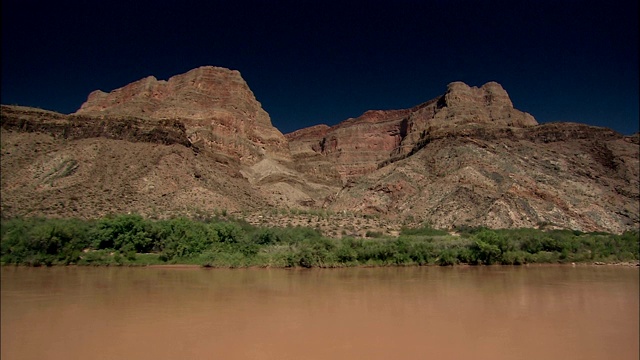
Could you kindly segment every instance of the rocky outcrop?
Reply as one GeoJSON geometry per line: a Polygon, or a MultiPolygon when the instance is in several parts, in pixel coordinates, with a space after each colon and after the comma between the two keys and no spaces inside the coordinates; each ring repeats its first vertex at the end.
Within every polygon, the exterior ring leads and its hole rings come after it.
{"type": "Polygon", "coordinates": [[[368,111],[359,117],[346,120],[335,126],[321,131],[312,131],[289,135],[290,147],[294,156],[311,164],[321,161],[315,154],[323,155],[322,161],[333,162],[344,181],[364,175],[379,167],[404,157],[413,152],[423,143],[426,136],[432,132],[442,133],[477,127],[485,129],[498,127],[507,128],[519,128],[535,126],[538,122],[530,115],[515,109],[507,93],[498,83],[490,82],[480,88],[468,86],[460,81],[449,84],[445,95],[409,109],[381,111],[368,111]]]}
{"type": "Polygon", "coordinates": [[[331,209],[375,213],[385,217],[409,218],[441,228],[460,226],[485,226],[494,228],[537,227],[567,228],[585,231],[602,231],[619,232],[640,227],[638,208],[640,201],[639,147],[631,137],[625,137],[609,129],[569,123],[555,123],[523,128],[487,128],[445,133],[430,137],[410,156],[398,160],[348,184],[330,206],[331,209]]]}
{"type": "Polygon", "coordinates": [[[296,154],[313,153],[318,152],[318,143],[317,139],[323,138],[330,129],[329,125],[321,124],[295,131],[284,135],[289,142],[289,146],[291,151],[296,154]]]}
{"type": "Polygon", "coordinates": [[[471,123],[497,126],[528,127],[537,125],[536,121],[531,115],[515,109],[506,91],[497,82],[489,82],[479,88],[469,86],[461,82],[454,82],[449,84],[445,95],[436,102],[436,113],[429,121],[429,126],[450,127],[471,123]]]}
{"type": "Polygon", "coordinates": [[[573,123],[554,123],[539,125],[531,115],[515,109],[506,91],[498,83],[490,82],[479,88],[459,82],[450,83],[444,95],[410,109],[390,111],[369,111],[357,118],[347,120],[331,128],[307,129],[287,135],[295,158],[307,166],[299,170],[307,172],[315,166],[334,163],[343,181],[343,189],[330,199],[327,205],[331,210],[371,213],[388,218],[408,218],[445,228],[456,226],[521,227],[547,226],[592,231],[602,230],[620,232],[640,226],[638,208],[640,187],[637,136],[625,137],[612,130],[573,123]]]}
{"type": "Polygon", "coordinates": [[[94,92],[76,114],[68,115],[24,107],[1,106],[1,216],[67,216],[92,218],[110,213],[135,211],[147,216],[209,216],[217,211],[265,211],[280,208],[330,209],[338,213],[377,214],[386,221],[424,223],[440,228],[460,226],[517,227],[555,227],[591,231],[619,232],[640,227],[640,174],[639,135],[623,136],[612,130],[573,123],[553,123],[538,125],[533,116],[515,109],[505,90],[495,82],[476,88],[458,82],[450,84],[444,95],[409,109],[369,111],[331,127],[319,125],[284,135],[271,126],[271,121],[237,72],[205,66],[162,82],[150,77],[108,93],[94,92]]]}
{"type": "Polygon", "coordinates": [[[324,137],[331,128],[326,125],[322,124],[302,129],[285,135],[288,141],[293,159],[293,166],[300,172],[321,183],[336,186],[342,186],[341,175],[332,159],[324,155],[320,149],[321,145],[318,140],[324,137]]]}
{"type": "Polygon", "coordinates": [[[346,120],[330,128],[322,128],[322,131],[312,131],[304,130],[286,135],[290,142],[290,147],[292,154],[297,161],[307,165],[302,171],[309,169],[321,168],[323,164],[327,163],[332,165],[342,181],[364,175],[376,169],[377,164],[388,159],[390,155],[401,145],[402,140],[406,135],[406,117],[410,114],[410,110],[402,110],[378,111],[368,111],[359,117],[346,120]]]}
{"type": "Polygon", "coordinates": [[[0,113],[0,124],[3,130],[10,131],[47,134],[57,139],[73,140],[91,138],[99,138],[123,140],[134,142],[144,142],[168,145],[177,144],[187,147],[191,147],[195,153],[199,152],[199,148],[193,147],[187,136],[184,124],[177,120],[147,120],[136,118],[117,118],[97,120],[91,117],[76,115],[66,115],[48,111],[23,107],[2,105],[0,113]]]}
{"type": "Polygon", "coordinates": [[[98,90],[91,93],[76,114],[101,118],[133,117],[143,119],[160,120],[177,119],[185,124],[188,138],[198,148],[238,160],[242,163],[251,165],[266,157],[271,157],[284,160],[291,160],[287,140],[271,123],[269,116],[263,109],[238,71],[217,67],[207,66],[195,69],[183,74],[174,76],[166,81],[150,76],[108,93],[98,90]]]}
{"type": "Polygon", "coordinates": [[[0,212],[3,218],[18,216],[39,216],[93,218],[111,213],[137,212],[149,217],[190,216],[211,216],[217,211],[236,211],[269,206],[271,197],[252,186],[239,172],[239,161],[225,163],[211,154],[202,153],[188,140],[184,124],[178,120],[157,120],[117,117],[96,118],[86,115],[67,115],[36,109],[2,105],[0,114],[2,152],[0,162],[1,196],[0,212]]]}
{"type": "Polygon", "coordinates": [[[503,128],[524,128],[534,126],[538,124],[534,117],[527,113],[515,109],[506,91],[497,82],[489,82],[479,88],[469,86],[461,82],[453,82],[448,85],[446,93],[442,96],[416,107],[407,120],[408,124],[407,136],[396,153],[401,155],[411,152],[428,133],[446,133],[462,131],[462,129],[480,128],[484,129],[503,128]]]}

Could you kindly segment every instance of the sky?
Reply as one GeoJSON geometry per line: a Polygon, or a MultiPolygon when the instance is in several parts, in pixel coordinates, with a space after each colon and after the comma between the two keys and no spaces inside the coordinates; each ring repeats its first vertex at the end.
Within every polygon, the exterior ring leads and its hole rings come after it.
{"type": "Polygon", "coordinates": [[[1,104],[31,106],[64,113],[76,112],[92,90],[110,91],[150,75],[164,80],[205,64],[238,70],[279,130],[284,133],[320,123],[332,125],[370,110],[405,109],[442,95],[451,81],[462,81],[473,87],[497,80],[509,94],[516,108],[531,114],[540,122],[572,121],[607,127],[628,135],[639,131],[638,0],[583,1],[571,0],[495,1],[491,0],[285,1],[110,0],[58,1],[2,0],[1,104]]]}

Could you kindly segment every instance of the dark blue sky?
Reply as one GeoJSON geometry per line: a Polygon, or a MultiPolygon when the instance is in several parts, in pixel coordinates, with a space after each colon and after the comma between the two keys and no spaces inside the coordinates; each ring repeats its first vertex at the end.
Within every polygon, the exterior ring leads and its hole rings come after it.
{"type": "Polygon", "coordinates": [[[496,80],[507,90],[516,108],[531,113],[539,122],[571,121],[609,127],[626,134],[639,131],[638,0],[612,1],[491,1],[438,0],[338,1],[131,1],[56,1],[2,0],[2,103],[39,107],[68,114],[78,109],[92,90],[110,91],[151,74],[162,80],[205,64],[239,70],[275,124],[284,133],[319,123],[331,125],[371,109],[405,109],[443,94],[448,83],[461,80],[474,87],[496,80]]]}

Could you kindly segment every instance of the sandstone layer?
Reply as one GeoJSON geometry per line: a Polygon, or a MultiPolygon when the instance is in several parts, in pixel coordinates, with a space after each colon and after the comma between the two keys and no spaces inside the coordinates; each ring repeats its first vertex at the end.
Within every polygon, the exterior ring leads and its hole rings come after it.
{"type": "Polygon", "coordinates": [[[515,109],[506,91],[496,82],[477,88],[459,82],[451,83],[443,95],[409,109],[368,111],[359,117],[346,120],[334,126],[319,125],[282,136],[237,71],[205,66],[161,82],[151,76],[108,93],[94,91],[76,114],[69,115],[29,108],[3,105],[0,112],[1,136],[1,216],[56,216],[94,218],[110,213],[137,212],[149,217],[188,216],[210,216],[220,211],[238,212],[260,220],[256,214],[277,210],[301,210],[368,215],[389,223],[428,223],[441,229],[461,226],[570,228],[585,231],[621,232],[640,227],[639,136],[624,136],[609,129],[573,123],[538,124],[531,115],[515,109]]]}
{"type": "Polygon", "coordinates": [[[640,227],[638,210],[640,195],[638,145],[629,137],[625,137],[610,130],[578,124],[558,123],[527,128],[453,132],[445,135],[423,138],[423,145],[412,155],[382,167],[354,181],[347,183],[329,207],[336,211],[346,210],[364,212],[384,217],[410,218],[440,228],[481,225],[494,228],[535,227],[568,228],[584,231],[605,231],[619,232],[640,227]]]}
{"type": "Polygon", "coordinates": [[[101,118],[132,117],[144,119],[165,120],[177,119],[184,122],[190,142],[200,148],[219,154],[223,154],[247,164],[254,164],[267,156],[289,160],[288,144],[285,138],[271,123],[270,117],[263,109],[238,71],[217,67],[205,66],[172,77],[165,81],[150,76],[107,93],[99,90],[92,92],[76,114],[101,118]]]}
{"type": "Polygon", "coordinates": [[[359,117],[346,120],[330,128],[322,128],[322,131],[302,131],[287,135],[293,156],[302,161],[312,170],[315,163],[321,168],[323,160],[336,164],[336,168],[344,181],[366,174],[384,164],[405,156],[415,150],[427,133],[457,131],[463,128],[479,127],[486,128],[506,127],[511,128],[530,127],[538,124],[531,115],[515,109],[507,93],[498,83],[490,82],[480,88],[472,87],[460,82],[454,82],[449,85],[444,95],[410,109],[368,111],[359,117]],[[323,155],[320,159],[315,154],[323,155]]]}
{"type": "Polygon", "coordinates": [[[36,109],[2,105],[0,114],[2,153],[1,161],[2,217],[25,216],[54,216],[92,218],[112,213],[135,212],[154,217],[185,216],[210,216],[220,211],[241,212],[279,208],[319,206],[314,199],[323,199],[338,188],[316,183],[294,170],[289,162],[267,157],[251,165],[192,144],[188,136],[187,120],[157,120],[115,116],[93,117],[86,115],[67,115],[36,109]]]}

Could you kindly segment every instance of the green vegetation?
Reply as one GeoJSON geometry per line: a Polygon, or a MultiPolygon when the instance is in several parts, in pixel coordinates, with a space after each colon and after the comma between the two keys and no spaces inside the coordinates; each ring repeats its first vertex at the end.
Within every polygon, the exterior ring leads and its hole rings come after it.
{"type": "Polygon", "coordinates": [[[414,229],[404,228],[397,238],[384,237],[380,232],[368,232],[366,238],[345,237],[341,239],[334,239],[323,236],[318,230],[306,227],[273,228],[252,226],[243,221],[214,218],[201,221],[180,218],[168,220],[150,220],[137,215],[117,215],[95,220],[57,219],[19,219],[1,220],[0,263],[36,266],[65,265],[117,265],[194,264],[210,267],[324,267],[412,265],[453,265],[457,264],[486,265],[497,264],[516,265],[532,263],[609,262],[634,262],[639,260],[639,231],[619,235],[600,233],[582,233],[577,231],[521,229],[495,230],[471,228],[456,228],[458,236],[426,226],[414,229]]]}

